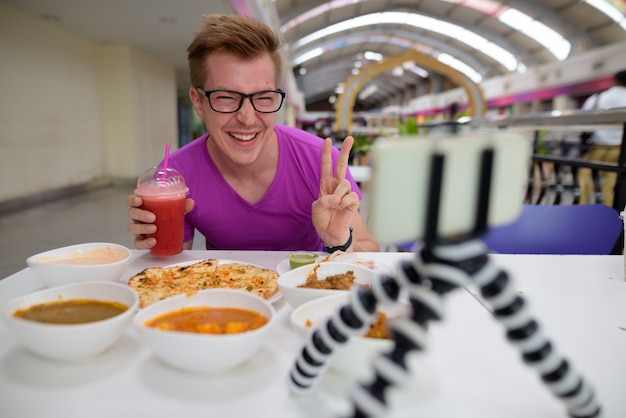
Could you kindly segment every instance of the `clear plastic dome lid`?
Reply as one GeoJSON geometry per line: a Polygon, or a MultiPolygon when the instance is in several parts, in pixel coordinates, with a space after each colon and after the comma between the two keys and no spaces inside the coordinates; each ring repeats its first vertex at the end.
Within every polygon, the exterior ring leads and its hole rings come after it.
{"type": "Polygon", "coordinates": [[[161,167],[153,167],[142,173],[138,179],[135,193],[142,196],[170,194],[186,194],[188,191],[185,180],[181,174],[176,169],[169,167],[166,170],[161,167]]]}

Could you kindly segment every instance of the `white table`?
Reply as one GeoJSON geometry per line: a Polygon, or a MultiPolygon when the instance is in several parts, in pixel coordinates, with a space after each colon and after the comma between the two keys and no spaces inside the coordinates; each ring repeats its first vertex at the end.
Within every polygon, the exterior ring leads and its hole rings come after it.
{"type": "MultiPolygon", "coordinates": [[[[73,363],[59,363],[37,358],[19,347],[4,324],[0,322],[0,418],[40,417],[165,417],[339,417],[352,409],[344,395],[355,382],[350,378],[328,371],[310,396],[296,397],[289,392],[286,382],[290,368],[303,343],[289,326],[290,306],[280,299],[275,304],[279,319],[269,340],[256,357],[237,368],[221,375],[190,374],[177,371],[161,363],[140,343],[132,329],[110,350],[94,359],[73,363]]],[[[445,417],[516,418],[567,417],[565,408],[540,381],[535,371],[523,365],[517,350],[505,341],[503,329],[470,293],[461,289],[446,297],[446,317],[443,322],[430,324],[428,351],[415,355],[411,360],[412,380],[404,387],[394,389],[388,398],[391,406],[389,417],[445,417]]],[[[596,389],[606,417],[626,417],[624,386],[626,379],[626,294],[622,256],[517,256],[495,255],[496,262],[514,275],[517,289],[525,295],[540,324],[559,350],[596,389]]],[[[206,258],[241,260],[274,269],[288,254],[284,252],[187,251],[169,260],[166,264],[206,258]]],[[[27,268],[0,281],[0,305],[14,297],[44,287],[27,268]]],[[[163,265],[144,252],[136,252],[123,280],[148,266],[163,265]]],[[[362,253],[361,257],[394,266],[399,260],[412,258],[411,253],[362,253]]]]}

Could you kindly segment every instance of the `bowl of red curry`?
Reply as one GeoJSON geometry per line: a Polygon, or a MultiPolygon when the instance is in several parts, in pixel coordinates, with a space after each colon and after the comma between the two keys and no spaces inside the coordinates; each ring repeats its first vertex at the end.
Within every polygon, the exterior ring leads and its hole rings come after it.
{"type": "Polygon", "coordinates": [[[256,295],[245,291],[229,289],[206,289],[190,295],[182,294],[167,298],[153,304],[139,311],[133,319],[133,324],[144,344],[151,349],[154,355],[164,363],[177,369],[190,372],[216,373],[231,369],[249,360],[257,354],[269,336],[269,332],[275,321],[276,313],[270,302],[256,295]]]}

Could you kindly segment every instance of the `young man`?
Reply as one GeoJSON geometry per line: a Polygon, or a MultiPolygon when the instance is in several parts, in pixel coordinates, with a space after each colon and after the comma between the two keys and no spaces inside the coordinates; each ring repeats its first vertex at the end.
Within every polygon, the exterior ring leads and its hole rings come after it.
{"type": "MultiPolygon", "coordinates": [[[[284,93],[278,89],[282,76],[281,41],[268,26],[249,18],[235,15],[206,15],[198,33],[188,48],[188,58],[192,85],[189,94],[196,113],[204,122],[207,133],[172,154],[168,164],[182,173],[190,190],[185,226],[185,248],[190,250],[195,228],[205,236],[207,249],[276,250],[307,250],[340,249],[346,251],[378,251],[379,247],[358,210],[361,193],[348,171],[348,155],[353,142],[351,137],[346,138],[340,151],[333,147],[329,137],[325,140],[298,129],[276,125],[276,113],[282,105],[284,93]]],[[[128,198],[129,216],[134,222],[128,226],[128,231],[135,236],[135,248],[148,249],[155,245],[155,239],[145,237],[155,231],[154,214],[140,209],[142,199],[133,195],[128,198]]]]}
{"type": "MultiPolygon", "coordinates": [[[[619,157],[622,140],[622,128],[615,128],[599,129],[595,130],[591,138],[591,146],[582,158],[586,160],[617,163],[619,157]]],[[[626,69],[616,73],[613,77],[613,83],[612,87],[600,93],[595,94],[588,98],[583,105],[582,110],[618,108],[626,106],[626,69]]],[[[595,190],[592,170],[588,168],[580,168],[578,175],[578,179],[581,191],[579,204],[593,203],[592,199],[595,190]]],[[[602,195],[602,203],[613,207],[615,185],[617,177],[617,172],[598,171],[602,195]]]]}

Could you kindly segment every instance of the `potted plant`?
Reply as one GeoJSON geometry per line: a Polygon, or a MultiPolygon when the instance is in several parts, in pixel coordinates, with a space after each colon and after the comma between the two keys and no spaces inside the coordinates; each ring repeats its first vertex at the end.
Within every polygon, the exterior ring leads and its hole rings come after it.
{"type": "Polygon", "coordinates": [[[404,123],[398,123],[398,130],[400,136],[406,136],[417,135],[419,131],[419,127],[416,119],[409,116],[404,123]]]}
{"type": "Polygon", "coordinates": [[[354,135],[354,142],[352,148],[352,152],[354,153],[356,165],[368,165],[368,154],[375,140],[375,137],[367,135],[354,135]]]}

